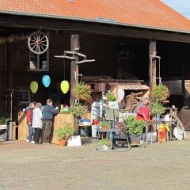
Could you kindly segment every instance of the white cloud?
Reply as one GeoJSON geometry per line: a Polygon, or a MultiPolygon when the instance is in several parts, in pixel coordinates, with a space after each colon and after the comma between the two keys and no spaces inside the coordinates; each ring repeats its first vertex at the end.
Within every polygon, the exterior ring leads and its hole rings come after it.
{"type": "Polygon", "coordinates": [[[162,0],[162,2],[163,2],[169,6],[174,9],[178,12],[185,16],[186,17],[190,19],[190,0],[162,0]]]}

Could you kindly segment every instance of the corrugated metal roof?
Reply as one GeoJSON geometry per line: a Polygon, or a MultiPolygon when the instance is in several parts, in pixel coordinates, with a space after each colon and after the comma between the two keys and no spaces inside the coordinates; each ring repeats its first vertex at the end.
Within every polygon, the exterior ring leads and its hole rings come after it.
{"type": "Polygon", "coordinates": [[[24,15],[33,16],[39,16],[56,18],[65,19],[79,20],[95,22],[124,25],[139,27],[161,29],[159,30],[175,31],[187,33],[190,33],[190,20],[184,17],[166,5],[159,0],[0,0],[0,13],[4,13],[24,15]]]}

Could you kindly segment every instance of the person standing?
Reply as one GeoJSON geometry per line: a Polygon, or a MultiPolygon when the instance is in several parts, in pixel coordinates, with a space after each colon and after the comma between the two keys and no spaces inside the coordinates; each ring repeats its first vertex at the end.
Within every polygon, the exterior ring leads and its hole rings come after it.
{"type": "Polygon", "coordinates": [[[59,112],[59,107],[54,108],[53,105],[53,101],[51,99],[47,99],[46,104],[47,105],[43,106],[42,113],[43,117],[42,118],[42,122],[43,138],[43,143],[50,143],[50,137],[52,130],[53,125],[53,121],[54,115],[58,114],[59,112]]]}
{"type": "Polygon", "coordinates": [[[137,106],[135,110],[136,114],[137,112],[136,119],[139,120],[150,120],[150,115],[149,102],[149,98],[147,97],[143,97],[141,102],[137,104],[137,106]]]}
{"type": "Polygon", "coordinates": [[[33,138],[34,133],[34,129],[32,128],[32,124],[33,110],[35,107],[35,102],[31,102],[29,105],[28,109],[26,111],[27,122],[28,128],[28,136],[26,137],[26,141],[30,143],[34,143],[33,138]]]}
{"type": "Polygon", "coordinates": [[[32,126],[35,131],[34,136],[34,138],[35,144],[39,144],[39,140],[41,136],[42,126],[42,116],[41,105],[42,107],[41,103],[36,103],[36,106],[33,111],[32,126]]]}

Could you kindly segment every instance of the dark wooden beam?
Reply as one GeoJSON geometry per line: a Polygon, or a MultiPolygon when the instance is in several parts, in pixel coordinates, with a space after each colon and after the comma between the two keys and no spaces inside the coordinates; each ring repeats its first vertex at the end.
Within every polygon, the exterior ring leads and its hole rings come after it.
{"type": "Polygon", "coordinates": [[[2,14],[1,16],[0,14],[0,20],[4,20],[3,21],[0,25],[1,29],[3,29],[3,27],[20,28],[39,30],[39,29],[46,30],[64,30],[71,31],[79,33],[80,32],[85,32],[95,34],[99,34],[115,36],[119,36],[137,38],[151,39],[167,41],[182,42],[190,43],[190,34],[181,32],[175,32],[164,30],[153,29],[149,29],[145,27],[143,28],[133,26],[124,26],[118,25],[114,23],[113,24],[109,23],[109,24],[93,22],[81,21],[71,20],[60,18],[61,19],[39,17],[29,16],[19,16],[2,14]]]}
{"type": "MultiPolygon", "coordinates": [[[[76,59],[71,61],[71,69],[70,84],[70,105],[74,105],[75,101],[74,90],[75,89],[77,84],[78,84],[78,64],[77,66],[76,61],[78,61],[78,56],[74,55],[72,56],[76,59]]],[[[71,51],[76,51],[77,46],[78,48],[79,40],[79,35],[75,34],[74,34],[72,35],[71,36],[71,51]]]]}
{"type": "Polygon", "coordinates": [[[152,90],[156,85],[156,57],[155,59],[156,55],[156,42],[157,41],[154,40],[150,41],[149,48],[149,79],[150,93],[152,90]]]}

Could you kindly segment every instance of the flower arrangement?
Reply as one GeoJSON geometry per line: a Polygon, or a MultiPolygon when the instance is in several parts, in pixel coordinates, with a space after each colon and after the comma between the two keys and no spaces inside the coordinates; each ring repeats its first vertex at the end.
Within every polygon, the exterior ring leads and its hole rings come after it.
{"type": "Polygon", "coordinates": [[[80,103],[76,103],[75,105],[70,108],[70,112],[77,118],[81,118],[82,117],[86,114],[87,114],[88,110],[88,107],[85,105],[81,105],[80,103]]]}
{"type": "Polygon", "coordinates": [[[75,96],[75,98],[83,101],[89,101],[91,97],[91,86],[86,84],[82,82],[80,82],[75,88],[74,92],[75,96]]]}
{"type": "Polygon", "coordinates": [[[170,92],[167,86],[165,85],[157,85],[152,91],[151,96],[152,100],[151,109],[152,107],[151,112],[152,116],[156,116],[158,113],[159,115],[164,113],[165,109],[163,105],[164,101],[165,103],[167,99],[170,95],[170,92]]]}
{"type": "Polygon", "coordinates": [[[110,123],[108,121],[104,121],[100,123],[101,129],[105,129],[103,130],[107,129],[105,130],[110,129],[110,123]]]}
{"type": "Polygon", "coordinates": [[[124,131],[126,127],[125,123],[121,121],[120,121],[116,123],[115,128],[120,131],[124,131]]]}
{"type": "Polygon", "coordinates": [[[158,102],[162,103],[166,101],[166,99],[170,96],[170,92],[167,86],[165,85],[158,85],[152,90],[151,97],[153,102],[158,102]]]}

